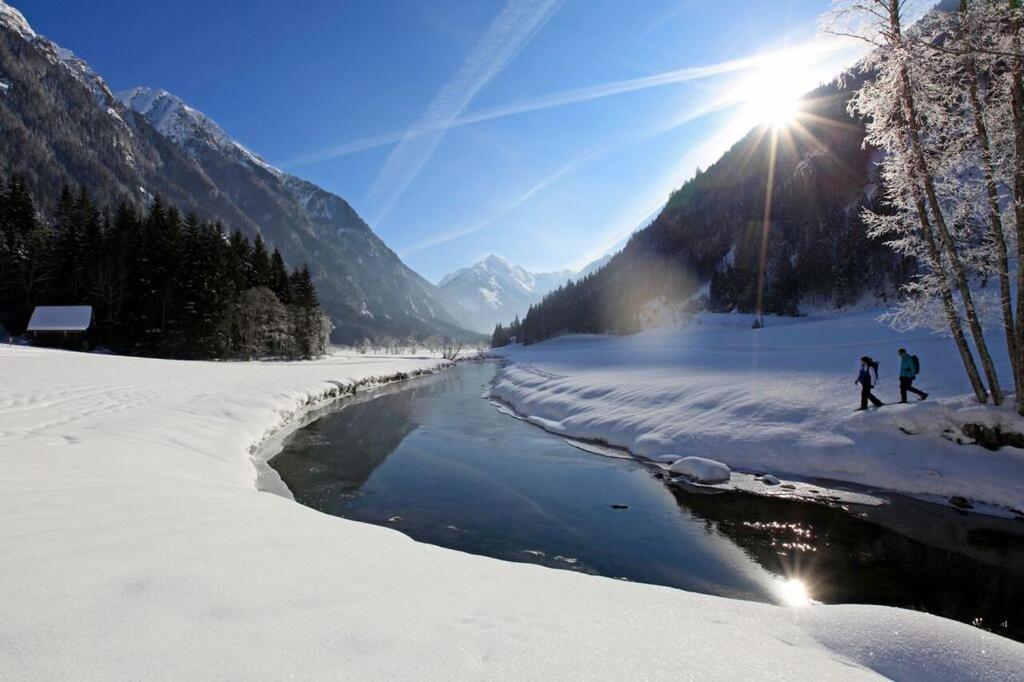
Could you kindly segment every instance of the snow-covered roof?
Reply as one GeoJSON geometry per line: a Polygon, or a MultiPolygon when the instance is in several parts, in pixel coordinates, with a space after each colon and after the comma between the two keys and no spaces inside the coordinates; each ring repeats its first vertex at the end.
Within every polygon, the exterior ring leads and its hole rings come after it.
{"type": "Polygon", "coordinates": [[[32,315],[28,327],[28,331],[83,331],[88,329],[92,320],[92,306],[37,306],[32,315]]]}

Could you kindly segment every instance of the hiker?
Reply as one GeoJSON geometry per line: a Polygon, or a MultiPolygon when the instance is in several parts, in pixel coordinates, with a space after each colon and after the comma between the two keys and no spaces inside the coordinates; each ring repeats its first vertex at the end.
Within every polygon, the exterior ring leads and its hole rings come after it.
{"type": "Polygon", "coordinates": [[[879,363],[878,363],[868,356],[862,356],[859,374],[855,384],[861,384],[861,405],[859,410],[867,410],[869,400],[875,407],[880,407],[885,404],[875,396],[870,390],[877,384],[879,363]],[[872,380],[872,370],[874,373],[874,380],[872,380]]]}
{"type": "Polygon", "coordinates": [[[899,377],[900,393],[900,403],[908,403],[907,396],[908,391],[918,396],[922,401],[928,397],[928,393],[924,392],[913,387],[913,383],[920,372],[920,363],[917,355],[910,355],[904,348],[900,348],[898,352],[900,359],[900,373],[899,377]]]}

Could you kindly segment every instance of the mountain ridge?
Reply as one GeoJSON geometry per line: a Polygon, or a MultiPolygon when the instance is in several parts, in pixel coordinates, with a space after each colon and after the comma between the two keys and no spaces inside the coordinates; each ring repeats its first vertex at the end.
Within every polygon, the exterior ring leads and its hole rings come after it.
{"type": "Polygon", "coordinates": [[[631,333],[645,327],[648,310],[672,311],[671,316],[700,307],[716,312],[757,312],[785,315],[799,315],[803,307],[840,309],[868,299],[884,303],[914,271],[914,263],[893,253],[881,239],[869,237],[860,217],[862,208],[881,209],[880,177],[872,160],[874,150],[863,145],[863,123],[849,116],[845,104],[866,75],[855,69],[804,96],[801,107],[805,114],[800,126],[772,151],[770,126],[756,126],[704,171],[700,171],[673,193],[654,221],[631,236],[626,246],[593,276],[585,278],[548,297],[523,320],[523,341],[531,343],[564,333],[631,333]],[[771,191],[769,230],[764,229],[764,206],[771,191]],[[772,186],[767,182],[769,162],[774,164],[772,186]]]}
{"type": "Polygon", "coordinates": [[[18,10],[0,0],[0,105],[0,176],[21,175],[44,215],[52,213],[60,185],[87,186],[100,205],[112,208],[123,202],[141,211],[157,194],[202,218],[221,221],[229,230],[238,229],[251,238],[260,235],[294,267],[308,262],[325,310],[335,323],[335,341],[352,343],[368,337],[446,334],[469,337],[436,287],[403,264],[344,199],[308,181],[278,170],[236,141],[203,113],[166,91],[151,89],[129,89],[138,99],[144,94],[151,98],[145,115],[119,101],[99,74],[71,52],[35,32],[18,10]],[[164,107],[157,117],[152,106],[158,98],[164,107]]]}
{"type": "Polygon", "coordinates": [[[465,311],[463,321],[471,329],[484,333],[492,332],[495,325],[517,316],[524,316],[532,305],[540,302],[544,296],[573,279],[584,277],[602,267],[611,256],[606,256],[589,264],[579,271],[568,269],[549,272],[534,273],[499,256],[493,254],[472,265],[447,274],[439,280],[438,287],[453,305],[465,311]]]}

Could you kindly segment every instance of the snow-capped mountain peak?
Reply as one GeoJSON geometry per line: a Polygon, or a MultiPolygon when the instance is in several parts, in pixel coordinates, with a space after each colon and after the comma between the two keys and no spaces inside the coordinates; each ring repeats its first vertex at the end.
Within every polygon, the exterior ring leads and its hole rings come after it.
{"type": "Polygon", "coordinates": [[[548,273],[533,273],[496,255],[491,255],[472,266],[458,270],[445,276],[439,283],[439,287],[452,301],[470,314],[470,318],[462,321],[471,328],[483,332],[490,331],[497,322],[511,320],[517,315],[524,315],[530,305],[540,300],[544,294],[561,285],[573,275],[571,269],[548,273]]]}
{"type": "Polygon", "coordinates": [[[283,172],[274,167],[240,143],[234,140],[215,122],[200,111],[188,105],[179,97],[165,90],[141,86],[117,93],[117,97],[124,105],[145,117],[157,131],[183,147],[195,157],[205,149],[212,149],[255,164],[279,176],[283,172]]]}
{"type": "Polygon", "coordinates": [[[120,116],[114,108],[115,102],[113,94],[102,77],[98,74],[83,60],[75,55],[71,50],[64,48],[36,33],[19,10],[0,0],[0,25],[20,35],[23,39],[44,50],[52,63],[61,63],[79,81],[88,87],[99,105],[104,107],[111,116],[120,120],[120,116]]]}

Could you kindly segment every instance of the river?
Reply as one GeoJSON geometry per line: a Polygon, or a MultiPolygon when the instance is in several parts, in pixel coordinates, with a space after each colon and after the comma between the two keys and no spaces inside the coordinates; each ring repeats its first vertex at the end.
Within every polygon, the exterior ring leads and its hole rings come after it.
{"type": "Polygon", "coordinates": [[[388,387],[343,404],[289,436],[270,463],[300,503],[332,515],[391,527],[417,540],[470,553],[735,598],[781,603],[873,603],[916,609],[967,622],[1024,642],[1024,523],[960,511],[896,495],[866,491],[885,504],[870,505],[771,498],[753,494],[666,486],[656,466],[623,455],[606,456],[589,452],[506,413],[484,397],[498,363],[463,363],[447,372],[388,387]]]}

